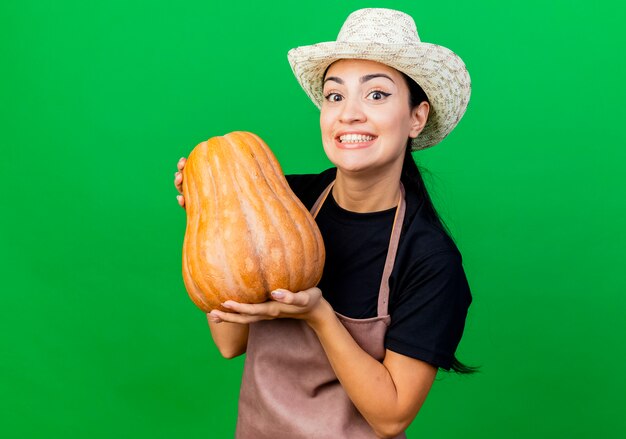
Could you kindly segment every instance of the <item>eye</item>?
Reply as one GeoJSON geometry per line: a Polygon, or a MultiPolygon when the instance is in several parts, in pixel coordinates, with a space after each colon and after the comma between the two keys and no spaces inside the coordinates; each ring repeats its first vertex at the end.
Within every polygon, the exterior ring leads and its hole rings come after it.
{"type": "Polygon", "coordinates": [[[381,100],[385,98],[386,97],[390,96],[390,93],[388,93],[378,90],[374,90],[368,94],[368,98],[372,99],[373,100],[381,100]]]}
{"type": "Polygon", "coordinates": [[[325,99],[330,102],[338,102],[342,100],[343,98],[341,95],[335,92],[331,92],[324,96],[325,99]]]}

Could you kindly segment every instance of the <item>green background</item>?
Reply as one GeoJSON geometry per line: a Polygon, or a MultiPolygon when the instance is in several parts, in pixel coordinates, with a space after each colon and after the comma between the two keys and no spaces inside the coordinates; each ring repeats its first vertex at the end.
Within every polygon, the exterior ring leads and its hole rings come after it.
{"type": "Polygon", "coordinates": [[[626,428],[626,373],[625,186],[624,82],[626,78],[622,2],[548,0],[480,1],[305,1],[283,3],[250,1],[4,1],[0,4],[0,65],[1,175],[4,188],[0,233],[0,436],[10,438],[171,438],[232,438],[243,359],[223,360],[212,344],[204,315],[190,302],[181,279],[181,250],[186,216],[176,203],[173,182],[176,162],[202,140],[234,130],[254,131],[272,147],[287,173],[316,172],[328,166],[319,142],[318,112],[295,81],[285,56],[289,48],[334,39],[348,13],[360,7],[383,6],[404,10],[415,17],[422,40],[450,47],[465,60],[473,80],[470,107],[457,129],[440,146],[416,154],[418,162],[430,171],[430,191],[459,245],[474,298],[458,357],[465,363],[483,366],[479,375],[463,376],[441,373],[409,433],[409,437],[478,438],[621,438],[626,428]]]}

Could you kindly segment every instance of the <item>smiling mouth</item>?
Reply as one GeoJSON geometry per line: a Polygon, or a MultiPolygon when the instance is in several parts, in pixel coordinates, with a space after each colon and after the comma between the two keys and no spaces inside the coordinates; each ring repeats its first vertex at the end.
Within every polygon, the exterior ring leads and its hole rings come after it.
{"type": "Polygon", "coordinates": [[[375,136],[366,135],[358,134],[346,134],[338,137],[338,141],[342,144],[355,144],[368,142],[374,140],[375,136]]]}

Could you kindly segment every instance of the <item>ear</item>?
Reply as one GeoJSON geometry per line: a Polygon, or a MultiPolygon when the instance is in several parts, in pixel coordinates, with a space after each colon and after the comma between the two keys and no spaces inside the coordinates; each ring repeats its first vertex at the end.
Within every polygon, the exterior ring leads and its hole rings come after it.
{"type": "Polygon", "coordinates": [[[424,127],[428,119],[430,109],[430,105],[427,101],[423,101],[411,110],[411,126],[409,136],[411,138],[416,138],[420,134],[424,127]]]}

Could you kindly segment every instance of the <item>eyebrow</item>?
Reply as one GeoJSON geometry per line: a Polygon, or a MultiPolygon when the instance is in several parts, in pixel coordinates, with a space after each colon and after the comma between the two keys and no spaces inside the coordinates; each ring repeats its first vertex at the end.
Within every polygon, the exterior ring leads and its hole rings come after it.
{"type": "MultiPolygon", "coordinates": [[[[379,77],[383,77],[388,79],[394,83],[395,85],[395,83],[391,77],[383,73],[375,73],[371,74],[365,75],[360,78],[360,83],[364,83],[372,79],[379,77]]],[[[333,81],[343,85],[344,81],[340,78],[338,77],[330,76],[325,79],[323,83],[324,84],[328,81],[333,81]]]]}

